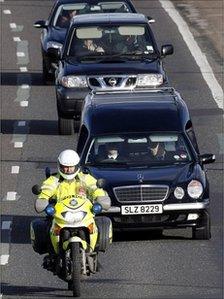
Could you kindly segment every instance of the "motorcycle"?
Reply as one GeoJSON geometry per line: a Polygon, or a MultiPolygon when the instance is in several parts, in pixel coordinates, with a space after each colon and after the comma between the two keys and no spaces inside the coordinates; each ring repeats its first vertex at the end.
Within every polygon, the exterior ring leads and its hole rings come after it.
{"type": "MultiPolygon", "coordinates": [[[[112,224],[110,218],[103,216],[95,216],[102,211],[102,205],[96,202],[92,203],[86,196],[82,195],[74,198],[65,198],[54,204],[50,203],[45,210],[47,217],[33,220],[30,226],[30,231],[31,243],[35,252],[42,254],[49,253],[44,258],[43,267],[61,279],[68,283],[68,289],[73,291],[73,297],[79,297],[81,293],[81,277],[96,273],[99,267],[98,260],[98,252],[105,252],[112,240],[112,224]]],[[[34,185],[31,191],[37,196],[41,191],[39,185],[34,185]]]]}

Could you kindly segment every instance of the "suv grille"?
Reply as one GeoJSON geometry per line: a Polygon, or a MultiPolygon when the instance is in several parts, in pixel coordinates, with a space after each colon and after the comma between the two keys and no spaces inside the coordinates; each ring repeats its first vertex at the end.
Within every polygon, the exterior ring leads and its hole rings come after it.
{"type": "Polygon", "coordinates": [[[136,185],[134,186],[116,187],[113,189],[116,197],[118,201],[122,203],[135,202],[149,202],[153,201],[157,202],[160,201],[164,201],[167,197],[169,189],[169,187],[165,185],[136,185]]]}
{"type": "Polygon", "coordinates": [[[100,76],[91,76],[87,78],[88,84],[90,88],[94,90],[113,89],[127,89],[127,90],[135,88],[137,81],[137,76],[135,75],[129,75],[131,76],[125,75],[105,75],[100,76]]]}

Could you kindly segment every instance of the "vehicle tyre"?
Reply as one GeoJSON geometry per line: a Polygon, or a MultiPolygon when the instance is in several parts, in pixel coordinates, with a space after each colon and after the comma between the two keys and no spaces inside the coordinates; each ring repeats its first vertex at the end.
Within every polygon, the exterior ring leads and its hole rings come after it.
{"type": "Polygon", "coordinates": [[[200,226],[193,227],[192,230],[192,238],[198,240],[209,240],[211,237],[211,230],[210,217],[208,213],[205,213],[203,217],[202,224],[200,224],[200,226]]]}
{"type": "Polygon", "coordinates": [[[60,117],[59,116],[58,123],[58,127],[60,136],[61,135],[73,135],[74,133],[74,120],[72,119],[68,119],[60,117]]]}
{"type": "Polygon", "coordinates": [[[47,85],[50,85],[52,82],[52,77],[48,70],[47,66],[45,61],[43,60],[42,64],[43,68],[42,71],[42,75],[43,83],[47,85]]]}
{"type": "Polygon", "coordinates": [[[79,243],[71,243],[71,250],[72,268],[72,279],[70,283],[69,281],[70,286],[72,289],[73,293],[73,297],[79,297],[80,295],[81,274],[81,260],[80,251],[80,247],[79,243]]]}
{"type": "Polygon", "coordinates": [[[95,221],[98,228],[98,235],[97,246],[97,250],[100,251],[105,252],[109,245],[111,241],[110,238],[110,230],[112,226],[111,219],[105,216],[97,216],[96,218],[95,216],[95,221]]]}

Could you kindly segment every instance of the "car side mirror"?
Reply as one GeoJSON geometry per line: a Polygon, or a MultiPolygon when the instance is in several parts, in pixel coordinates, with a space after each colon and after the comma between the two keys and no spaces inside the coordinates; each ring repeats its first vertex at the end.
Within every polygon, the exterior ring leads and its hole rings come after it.
{"type": "Polygon", "coordinates": [[[48,51],[48,54],[54,58],[59,59],[61,58],[61,50],[58,48],[48,48],[47,53],[48,51]]]}
{"type": "Polygon", "coordinates": [[[151,18],[153,17],[147,16],[148,22],[151,23],[155,23],[155,19],[151,18]]]}
{"type": "Polygon", "coordinates": [[[168,55],[172,55],[174,51],[173,45],[169,44],[165,45],[162,45],[161,49],[161,53],[162,57],[164,57],[168,55]]]}
{"type": "Polygon", "coordinates": [[[201,155],[200,156],[200,160],[202,164],[207,164],[214,163],[216,159],[215,155],[213,154],[203,154],[201,155]]]}
{"type": "Polygon", "coordinates": [[[34,185],[32,188],[32,193],[35,195],[39,195],[41,193],[41,189],[39,185],[34,185]]]}
{"type": "Polygon", "coordinates": [[[100,188],[104,189],[106,186],[106,180],[102,178],[101,178],[99,179],[98,179],[96,184],[98,188],[100,188]]]}
{"type": "Polygon", "coordinates": [[[47,28],[46,22],[43,20],[38,20],[40,21],[37,21],[32,25],[36,28],[47,28]]]}

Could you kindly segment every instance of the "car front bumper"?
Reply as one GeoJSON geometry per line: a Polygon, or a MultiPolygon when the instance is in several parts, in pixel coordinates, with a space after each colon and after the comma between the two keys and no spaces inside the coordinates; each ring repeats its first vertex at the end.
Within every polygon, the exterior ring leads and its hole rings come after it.
{"type": "Polygon", "coordinates": [[[208,199],[203,202],[191,203],[163,204],[163,213],[161,214],[121,215],[121,208],[117,206],[112,206],[108,211],[103,211],[104,214],[111,218],[113,223],[113,227],[119,229],[156,229],[161,228],[159,229],[179,228],[192,227],[200,224],[204,216],[204,214],[208,212],[209,205],[209,201],[208,199]]]}

